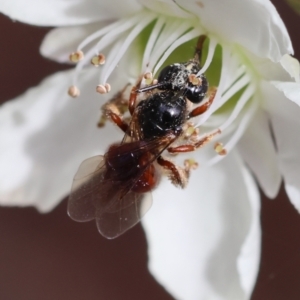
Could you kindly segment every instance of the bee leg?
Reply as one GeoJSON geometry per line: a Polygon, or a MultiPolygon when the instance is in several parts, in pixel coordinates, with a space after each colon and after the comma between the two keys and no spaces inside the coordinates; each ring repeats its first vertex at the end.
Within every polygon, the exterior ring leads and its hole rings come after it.
{"type": "Polygon", "coordinates": [[[138,96],[138,92],[137,91],[139,90],[141,83],[143,79],[143,78],[142,74],[137,81],[136,85],[132,87],[130,94],[130,96],[128,104],[128,109],[131,115],[133,115],[134,109],[135,111],[137,96],[138,96]]]}
{"type": "Polygon", "coordinates": [[[205,137],[199,140],[196,140],[192,142],[189,144],[185,144],[175,147],[170,147],[166,150],[171,153],[179,153],[190,152],[194,151],[199,148],[203,147],[205,145],[216,135],[222,133],[220,132],[222,131],[218,130],[206,136],[205,137]]]}
{"type": "Polygon", "coordinates": [[[106,121],[109,116],[110,112],[111,111],[120,116],[122,116],[128,109],[128,101],[125,97],[124,95],[127,88],[128,88],[129,84],[127,84],[123,89],[113,96],[113,98],[106,102],[101,108],[102,113],[99,121],[97,125],[98,127],[102,127],[105,125],[106,121]]]}
{"type": "Polygon", "coordinates": [[[210,94],[208,101],[207,101],[202,105],[197,107],[191,111],[188,115],[188,119],[195,117],[202,114],[208,110],[212,103],[215,97],[217,91],[216,87],[211,87],[210,90],[209,94],[210,94]]]}
{"type": "Polygon", "coordinates": [[[117,114],[111,111],[108,111],[107,114],[111,121],[117,125],[124,133],[126,133],[129,127],[129,125],[117,114]]]}
{"type": "Polygon", "coordinates": [[[176,187],[184,188],[187,184],[190,173],[190,169],[188,168],[182,168],[177,166],[173,163],[170,161],[159,156],[157,159],[158,164],[168,171],[168,177],[171,181],[176,187]]]}
{"type": "Polygon", "coordinates": [[[135,105],[137,97],[137,95],[138,95],[136,91],[138,90],[137,86],[134,86],[131,90],[128,106],[128,109],[131,115],[133,115],[134,109],[135,109],[135,105]]]}

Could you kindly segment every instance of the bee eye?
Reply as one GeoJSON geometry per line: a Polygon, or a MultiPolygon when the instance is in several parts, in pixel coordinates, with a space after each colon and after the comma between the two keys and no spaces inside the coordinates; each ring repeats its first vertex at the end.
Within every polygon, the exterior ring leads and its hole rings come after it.
{"type": "Polygon", "coordinates": [[[207,79],[203,76],[201,76],[202,82],[200,86],[190,84],[186,87],[186,91],[185,95],[188,99],[190,101],[193,103],[197,104],[201,102],[204,98],[206,95],[208,88],[208,84],[207,79]]]}

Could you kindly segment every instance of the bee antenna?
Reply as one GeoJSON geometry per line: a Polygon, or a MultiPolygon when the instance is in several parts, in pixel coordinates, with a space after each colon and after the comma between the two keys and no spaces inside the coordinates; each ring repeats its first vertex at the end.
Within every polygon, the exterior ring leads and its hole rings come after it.
{"type": "Polygon", "coordinates": [[[144,87],[137,90],[136,89],[136,93],[140,93],[144,92],[160,87],[164,85],[166,83],[159,83],[157,84],[156,84],[144,87]]]}
{"type": "Polygon", "coordinates": [[[200,65],[202,55],[202,51],[204,42],[206,40],[207,36],[206,35],[202,35],[200,36],[199,36],[195,51],[194,58],[194,60],[198,62],[200,65]]]}

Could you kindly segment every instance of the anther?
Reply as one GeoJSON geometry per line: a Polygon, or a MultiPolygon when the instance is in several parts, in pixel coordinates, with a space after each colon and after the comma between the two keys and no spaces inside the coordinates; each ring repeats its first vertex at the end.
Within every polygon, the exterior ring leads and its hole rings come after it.
{"type": "Polygon", "coordinates": [[[73,85],[69,87],[68,92],[69,96],[70,96],[74,98],[78,97],[80,94],[80,90],[75,86],[73,85]]]}
{"type": "Polygon", "coordinates": [[[151,84],[151,83],[153,79],[153,77],[152,72],[146,72],[144,75],[144,79],[146,80],[146,84],[151,84]]]}
{"type": "Polygon", "coordinates": [[[94,66],[98,67],[99,65],[103,65],[105,63],[106,59],[104,54],[101,53],[97,55],[92,58],[91,62],[94,66]]]}
{"type": "Polygon", "coordinates": [[[214,149],[219,155],[223,155],[222,156],[227,154],[227,151],[224,147],[222,143],[216,143],[214,147],[214,149]]]}
{"type": "Polygon", "coordinates": [[[201,86],[202,84],[202,79],[198,77],[194,74],[190,74],[189,77],[189,82],[196,86],[201,86]]]}
{"type": "Polygon", "coordinates": [[[107,92],[106,87],[103,85],[99,85],[96,87],[96,91],[101,94],[106,94],[107,92]]]}
{"type": "Polygon", "coordinates": [[[199,165],[194,159],[186,159],[184,162],[184,166],[186,171],[193,170],[197,169],[199,165]]]}
{"type": "Polygon", "coordinates": [[[98,126],[99,128],[104,127],[107,119],[105,115],[101,115],[101,117],[97,124],[97,128],[98,126]]]}
{"type": "Polygon", "coordinates": [[[85,54],[81,51],[78,51],[71,53],[69,57],[69,60],[74,63],[76,63],[83,59],[84,55],[85,54]]]}
{"type": "Polygon", "coordinates": [[[186,129],[185,132],[185,138],[189,138],[190,137],[194,134],[195,130],[195,127],[193,125],[189,124],[186,129]]]}
{"type": "Polygon", "coordinates": [[[107,93],[111,91],[111,85],[109,83],[105,83],[104,87],[105,87],[107,93]]]}
{"type": "Polygon", "coordinates": [[[96,91],[101,94],[105,94],[109,92],[110,92],[111,88],[110,84],[108,83],[103,84],[105,85],[99,85],[96,87],[96,91]]]}

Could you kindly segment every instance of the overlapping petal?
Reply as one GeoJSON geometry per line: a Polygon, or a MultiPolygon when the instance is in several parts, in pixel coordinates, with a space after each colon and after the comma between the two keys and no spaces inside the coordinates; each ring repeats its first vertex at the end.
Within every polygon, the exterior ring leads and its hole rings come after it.
{"type": "Polygon", "coordinates": [[[284,54],[293,54],[293,48],[285,26],[274,6],[269,0],[230,0],[214,1],[208,0],[194,1],[176,0],[183,8],[192,13],[199,18],[202,25],[209,33],[217,35],[222,42],[238,44],[249,50],[257,56],[268,58],[275,62],[279,61],[284,54]]]}
{"type": "MultiPolygon", "coordinates": [[[[66,87],[70,82],[73,71],[67,71],[58,73],[47,78],[37,87],[31,89],[16,99],[6,103],[1,107],[0,114],[0,203],[4,205],[35,205],[41,212],[50,211],[69,191],[73,177],[80,163],[87,157],[103,153],[108,145],[119,138],[119,132],[110,127],[112,134],[108,135],[106,131],[98,129],[96,125],[99,117],[99,109],[103,102],[97,100],[97,94],[89,92],[94,90],[96,85],[94,72],[90,71],[86,73],[81,82],[84,86],[81,98],[75,100],[66,95],[66,87]]],[[[119,76],[115,76],[115,82],[118,86],[119,76]]]]}
{"type": "MultiPolygon", "coordinates": [[[[285,27],[274,6],[267,0],[201,0],[152,1],[146,0],[111,1],[87,0],[70,1],[48,0],[11,1],[5,0],[0,3],[0,10],[14,19],[37,25],[70,26],[52,30],[45,39],[41,47],[43,55],[64,63],[69,53],[75,50],[80,41],[107,23],[142,10],[147,15],[147,9],[173,17],[188,18],[190,26],[200,27],[213,39],[221,45],[227,46],[238,54],[236,58],[244,58],[258,76],[257,80],[273,80],[272,85],[264,81],[262,92],[265,111],[258,111],[251,126],[240,140],[239,149],[243,159],[248,163],[264,191],[270,197],[276,196],[283,173],[287,192],[295,206],[300,211],[299,159],[300,141],[297,135],[299,108],[295,103],[299,104],[299,63],[286,54],[294,53],[291,42],[285,27]],[[268,124],[269,116],[272,123],[278,154],[275,149],[268,124]],[[283,95],[295,102],[288,101],[283,95]]],[[[154,194],[155,204],[143,222],[149,244],[150,269],[157,279],[178,299],[249,299],[257,276],[260,252],[259,198],[256,185],[237,152],[234,150],[220,162],[209,168],[200,168],[193,172],[187,189],[181,192],[164,179],[154,194]]],[[[103,102],[97,101],[97,95],[91,93],[97,84],[97,70],[85,72],[78,68],[77,76],[83,98],[74,100],[65,95],[66,86],[70,84],[73,71],[59,73],[48,78],[38,87],[30,90],[24,95],[4,105],[0,111],[0,204],[36,205],[41,211],[48,211],[64,196],[68,194],[72,179],[80,162],[90,156],[102,153],[112,141],[119,140],[118,131],[99,130],[96,126],[98,116],[97,111],[103,102]]],[[[132,61],[127,67],[121,66],[109,82],[119,91],[129,80],[128,74],[137,67],[132,61]]],[[[118,50],[127,48],[114,43],[111,62],[118,63],[115,57],[118,50]]],[[[131,55],[136,59],[143,54],[132,51],[131,55]]],[[[140,22],[136,23],[132,28],[139,29],[140,22]]],[[[111,68],[108,62],[102,69],[111,68]]],[[[219,85],[219,98],[223,91],[219,85]]],[[[200,152],[195,152],[196,161],[200,152]]],[[[157,17],[154,13],[150,21],[157,17]]],[[[161,31],[157,25],[156,32],[161,31]]]]}
{"type": "Polygon", "coordinates": [[[100,21],[109,20],[121,17],[127,14],[133,13],[140,9],[140,5],[134,0],[128,0],[124,1],[112,0],[107,1],[91,0],[63,1],[65,0],[30,0],[26,1],[20,0],[4,0],[0,2],[0,11],[13,19],[33,25],[46,26],[64,26],[85,24],[100,21]]]}
{"type": "Polygon", "coordinates": [[[153,274],[176,299],[249,299],[257,274],[260,254],[259,197],[256,185],[236,154],[232,153],[221,162],[209,168],[200,168],[192,174],[189,185],[185,191],[179,191],[165,181],[154,193],[155,200],[150,212],[145,217],[143,222],[149,246],[149,268],[153,274]]]}
{"type": "MultiPolygon", "coordinates": [[[[300,111],[300,107],[295,103],[286,99],[282,93],[270,84],[265,84],[263,87],[266,95],[270,96],[264,100],[266,100],[266,106],[270,115],[271,123],[273,129],[278,153],[279,165],[281,172],[283,175],[286,191],[291,201],[300,213],[300,158],[299,154],[300,148],[300,138],[299,134],[300,118],[299,119],[300,111]]],[[[300,98],[300,92],[298,96],[300,98]]]]}
{"type": "Polygon", "coordinates": [[[255,175],[264,193],[270,198],[275,198],[280,188],[281,180],[281,175],[278,166],[278,157],[272,137],[268,116],[265,111],[259,110],[256,114],[247,130],[239,142],[238,149],[244,160],[255,175]]]}

